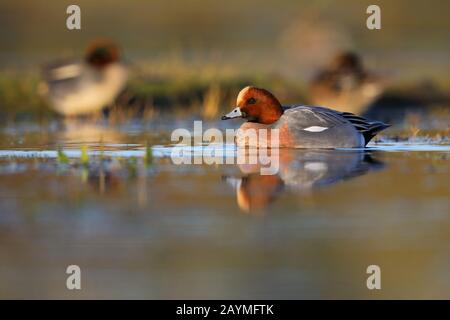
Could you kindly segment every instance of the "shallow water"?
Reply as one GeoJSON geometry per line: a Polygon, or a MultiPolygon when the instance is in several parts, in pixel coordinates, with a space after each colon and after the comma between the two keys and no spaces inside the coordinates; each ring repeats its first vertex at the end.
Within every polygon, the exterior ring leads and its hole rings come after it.
{"type": "MultiPolygon", "coordinates": [[[[175,165],[169,132],[180,123],[169,123],[154,127],[129,126],[120,128],[89,126],[71,128],[28,126],[3,128],[0,136],[0,298],[336,298],[450,298],[450,165],[450,144],[425,141],[396,142],[386,139],[363,150],[280,150],[277,175],[261,175],[262,164],[237,164],[238,150],[230,144],[224,148],[224,161],[228,159],[233,164],[215,164],[175,165]],[[82,291],[66,290],[66,267],[72,264],[80,265],[82,272],[82,291]],[[373,264],[381,266],[382,290],[367,290],[366,267],[373,264]],[[83,145],[88,147],[89,162],[81,161],[83,145]],[[57,149],[62,149],[68,160],[62,161],[57,149]],[[146,142],[152,146],[151,158],[146,147],[146,142]]],[[[184,155],[193,155],[197,159],[212,146],[183,147],[184,155]]]]}

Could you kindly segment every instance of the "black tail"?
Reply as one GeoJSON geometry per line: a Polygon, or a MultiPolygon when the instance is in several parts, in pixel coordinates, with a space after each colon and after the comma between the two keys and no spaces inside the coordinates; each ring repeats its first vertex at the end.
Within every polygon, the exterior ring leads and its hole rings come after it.
{"type": "Polygon", "coordinates": [[[366,146],[372,138],[378,133],[387,128],[391,126],[382,122],[374,121],[370,121],[362,117],[346,112],[340,114],[346,119],[351,122],[354,126],[364,137],[366,146]]]}
{"type": "Polygon", "coordinates": [[[367,129],[366,130],[362,130],[360,131],[361,133],[364,137],[365,141],[365,145],[367,145],[373,137],[379,133],[381,131],[389,127],[390,127],[390,125],[380,122],[371,122],[367,129]]]}

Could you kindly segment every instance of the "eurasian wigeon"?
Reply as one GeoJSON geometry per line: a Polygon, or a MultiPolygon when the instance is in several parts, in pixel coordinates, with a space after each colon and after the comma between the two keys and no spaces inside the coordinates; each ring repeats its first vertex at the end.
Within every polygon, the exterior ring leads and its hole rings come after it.
{"type": "Polygon", "coordinates": [[[116,44],[108,40],[98,40],[89,45],[86,51],[84,61],[64,62],[60,62],[54,63],[45,67],[43,72],[44,82],[41,87],[41,92],[45,94],[54,110],[63,115],[68,116],[93,113],[97,112],[101,110],[112,103],[124,87],[128,78],[127,69],[124,64],[120,62],[120,50],[116,44]]]}
{"type": "Polygon", "coordinates": [[[352,52],[343,52],[334,57],[329,66],[320,71],[312,80],[309,87],[309,100],[313,105],[330,106],[340,111],[347,111],[358,114],[363,114],[371,103],[383,93],[383,87],[381,79],[365,68],[359,56],[352,52]]]}
{"type": "Polygon", "coordinates": [[[358,148],[365,147],[370,140],[379,132],[389,126],[381,122],[368,120],[347,112],[341,112],[322,107],[295,105],[288,107],[283,107],[274,95],[264,89],[249,86],[241,90],[237,98],[237,107],[222,117],[222,120],[237,118],[243,118],[247,120],[240,128],[236,135],[237,146],[249,146],[253,147],[274,146],[271,136],[271,130],[266,130],[260,134],[260,129],[278,129],[279,140],[278,145],[282,147],[297,148],[358,148]],[[257,131],[258,141],[252,138],[257,131]],[[267,141],[261,141],[261,138],[267,135],[267,141]]]}

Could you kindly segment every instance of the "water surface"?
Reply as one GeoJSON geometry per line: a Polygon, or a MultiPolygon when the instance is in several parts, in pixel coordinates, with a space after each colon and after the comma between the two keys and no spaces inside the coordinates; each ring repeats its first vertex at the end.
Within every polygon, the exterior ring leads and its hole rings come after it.
{"type": "MultiPolygon", "coordinates": [[[[1,131],[0,147],[0,297],[7,298],[290,298],[450,298],[450,205],[449,164],[450,148],[449,144],[414,141],[395,142],[391,140],[371,145],[365,150],[281,150],[279,156],[279,172],[275,175],[260,175],[261,164],[174,165],[170,133],[176,123],[156,129],[129,126],[117,129],[93,126],[86,129],[10,127],[1,131]],[[73,263],[82,268],[82,291],[66,290],[66,267],[73,263]],[[373,264],[380,265],[382,273],[382,290],[369,291],[366,286],[366,267],[373,264]],[[87,146],[89,162],[80,161],[87,146]],[[67,161],[61,161],[57,149],[67,156],[67,161]],[[147,144],[153,148],[149,159],[147,144]]],[[[185,149],[198,158],[208,146],[196,146],[185,149]]],[[[234,146],[225,146],[225,156],[235,160],[237,151],[234,146]]]]}

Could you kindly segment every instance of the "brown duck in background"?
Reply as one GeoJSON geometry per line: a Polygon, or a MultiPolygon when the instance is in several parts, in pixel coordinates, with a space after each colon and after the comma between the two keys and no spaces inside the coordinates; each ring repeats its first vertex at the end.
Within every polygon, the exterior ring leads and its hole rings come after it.
{"type": "Polygon", "coordinates": [[[337,55],[328,67],[318,73],[312,80],[309,87],[309,99],[312,104],[321,106],[330,107],[339,111],[346,111],[358,114],[363,114],[371,103],[381,94],[383,90],[380,79],[366,70],[357,54],[350,52],[345,52],[337,55]]]}

